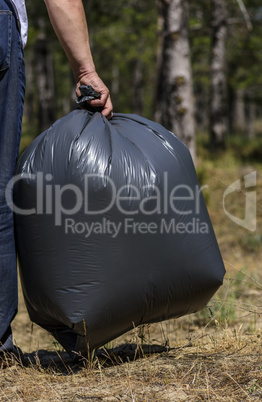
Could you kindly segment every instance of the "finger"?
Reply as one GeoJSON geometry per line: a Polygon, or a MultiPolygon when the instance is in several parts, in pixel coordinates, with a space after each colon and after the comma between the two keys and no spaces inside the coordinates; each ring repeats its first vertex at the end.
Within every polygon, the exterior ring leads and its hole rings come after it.
{"type": "Polygon", "coordinates": [[[108,116],[107,114],[106,117],[103,113],[102,111],[102,113],[108,120],[112,119],[114,114],[113,113],[112,111],[108,116]]]}
{"type": "Polygon", "coordinates": [[[107,114],[104,109],[102,112],[102,113],[107,119],[108,120],[112,119],[113,115],[113,112],[109,112],[111,113],[107,114]]]}
{"type": "Polygon", "coordinates": [[[88,103],[93,107],[104,107],[105,103],[105,101],[103,101],[100,99],[95,99],[93,100],[89,100],[88,103]]]}
{"type": "Polygon", "coordinates": [[[92,106],[95,107],[102,106],[103,108],[106,104],[109,97],[109,91],[105,93],[101,93],[101,97],[97,99],[91,100],[89,101],[92,106]]]}
{"type": "Polygon", "coordinates": [[[79,89],[80,84],[77,84],[76,87],[75,92],[77,97],[80,97],[81,95],[81,93],[79,89]]]}
{"type": "Polygon", "coordinates": [[[110,97],[109,97],[107,102],[103,109],[102,114],[106,117],[108,118],[106,119],[111,119],[113,116],[113,108],[112,103],[110,97]]]}

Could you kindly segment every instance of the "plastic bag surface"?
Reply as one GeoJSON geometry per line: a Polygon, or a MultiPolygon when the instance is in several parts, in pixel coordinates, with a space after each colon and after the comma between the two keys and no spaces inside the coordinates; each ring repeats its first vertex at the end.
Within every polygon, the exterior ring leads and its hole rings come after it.
{"type": "Polygon", "coordinates": [[[89,348],[98,347],[138,325],[155,322],[191,313],[203,308],[222,283],[225,270],[210,220],[188,149],[176,136],[158,124],[135,115],[117,114],[109,121],[99,113],[76,110],[54,123],[47,131],[36,138],[23,154],[18,162],[14,188],[15,228],[23,292],[31,320],[51,332],[66,349],[84,352],[89,348]]]}

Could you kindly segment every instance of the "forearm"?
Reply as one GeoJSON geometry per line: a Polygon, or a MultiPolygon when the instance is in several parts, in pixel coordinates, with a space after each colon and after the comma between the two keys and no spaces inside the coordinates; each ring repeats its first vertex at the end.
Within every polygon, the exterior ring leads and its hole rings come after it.
{"type": "Polygon", "coordinates": [[[44,0],[47,8],[50,20],[58,38],[67,56],[73,71],[76,81],[80,79],[83,74],[95,72],[95,68],[90,48],[88,30],[82,0],[44,0]]]}
{"type": "Polygon", "coordinates": [[[95,91],[101,94],[99,99],[88,101],[93,107],[102,107],[102,112],[109,120],[113,114],[113,109],[108,88],[105,85],[96,72],[90,48],[88,30],[82,0],[44,0],[47,8],[50,20],[58,38],[63,47],[72,68],[76,82],[76,95],[80,96],[79,85],[91,85],[95,91]]]}

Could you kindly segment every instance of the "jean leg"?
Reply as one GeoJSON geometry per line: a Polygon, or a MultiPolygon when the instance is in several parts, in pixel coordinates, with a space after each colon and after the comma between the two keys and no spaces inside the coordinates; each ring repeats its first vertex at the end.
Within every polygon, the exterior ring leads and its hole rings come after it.
{"type": "Polygon", "coordinates": [[[5,191],[7,184],[13,176],[18,155],[21,131],[25,85],[25,71],[22,44],[15,17],[10,11],[6,3],[2,0],[0,0],[0,24],[2,29],[7,28],[0,34],[0,56],[6,60],[0,60],[0,343],[0,348],[12,349],[12,337],[10,324],[17,312],[17,273],[13,218],[13,213],[5,198],[5,191]]]}

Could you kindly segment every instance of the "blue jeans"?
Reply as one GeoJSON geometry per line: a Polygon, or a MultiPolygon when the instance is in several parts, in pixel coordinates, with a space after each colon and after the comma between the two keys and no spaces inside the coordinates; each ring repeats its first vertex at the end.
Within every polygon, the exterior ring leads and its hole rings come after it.
{"type": "Polygon", "coordinates": [[[25,85],[25,72],[24,59],[22,45],[16,17],[9,5],[8,1],[0,0],[0,349],[5,349],[12,350],[13,346],[12,335],[10,325],[17,312],[18,291],[17,293],[17,276],[16,255],[13,220],[13,212],[7,204],[5,197],[5,192],[6,186],[14,174],[16,162],[18,155],[21,131],[25,85]]]}

